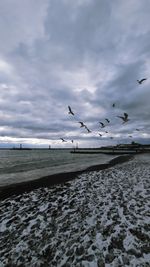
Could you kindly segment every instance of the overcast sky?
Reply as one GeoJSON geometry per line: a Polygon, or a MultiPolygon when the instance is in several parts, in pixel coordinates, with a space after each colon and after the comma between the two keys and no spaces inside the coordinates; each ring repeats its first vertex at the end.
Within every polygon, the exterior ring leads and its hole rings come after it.
{"type": "Polygon", "coordinates": [[[93,147],[136,141],[144,143],[150,143],[150,0],[144,0],[58,0],[0,0],[0,146],[11,146],[21,143],[25,146],[38,146],[67,147],[75,145],[93,147]],[[129,113],[129,121],[123,125],[122,119],[116,116],[123,116],[124,112],[129,113]],[[89,134],[85,128],[80,128],[78,121],[83,121],[91,131],[89,134]],[[142,84],[138,84],[137,79],[148,78],[142,84]],[[68,114],[68,104],[76,115],[68,114]],[[102,129],[99,122],[105,123],[106,127],[102,129]],[[68,141],[64,143],[59,138],[63,138],[68,141]],[[110,123],[106,122],[105,118],[109,119],[110,123]],[[111,107],[114,102],[116,107],[111,107]],[[103,134],[101,138],[98,133],[103,134]],[[70,140],[74,140],[73,145],[70,140]]]}

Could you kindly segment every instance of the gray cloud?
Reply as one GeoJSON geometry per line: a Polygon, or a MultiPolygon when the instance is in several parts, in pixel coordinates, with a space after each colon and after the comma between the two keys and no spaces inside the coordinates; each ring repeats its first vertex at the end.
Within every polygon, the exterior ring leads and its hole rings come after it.
{"type": "MultiPolygon", "coordinates": [[[[149,103],[150,93],[150,67],[149,62],[150,52],[150,21],[149,17],[150,5],[147,0],[108,1],[100,0],[93,1],[87,0],[78,1],[68,0],[42,1],[28,0],[22,3],[18,0],[2,0],[0,4],[0,35],[1,39],[0,50],[0,136],[10,137],[9,142],[19,142],[21,138],[28,138],[30,146],[36,143],[33,139],[39,139],[38,145],[51,142],[57,146],[61,145],[60,136],[77,140],[82,145],[96,146],[124,141],[129,133],[138,140],[145,142],[150,142],[150,125],[149,121],[150,107],[149,103]],[[107,128],[110,134],[99,140],[97,133],[103,130],[99,127],[98,121],[105,121],[105,118],[109,118],[111,122],[107,128]],[[79,126],[78,121],[84,121],[93,132],[87,135],[79,126]],[[130,120],[125,126],[117,116],[122,114],[128,112],[130,120]],[[75,117],[68,114],[68,104],[75,111],[75,117]],[[137,79],[148,78],[142,85],[137,84],[137,79]],[[143,131],[135,132],[135,128],[139,128],[143,131]],[[116,103],[116,108],[112,107],[112,103],[116,103]],[[114,134],[114,140],[109,139],[114,134]]],[[[4,137],[0,139],[4,143],[4,137]]]]}

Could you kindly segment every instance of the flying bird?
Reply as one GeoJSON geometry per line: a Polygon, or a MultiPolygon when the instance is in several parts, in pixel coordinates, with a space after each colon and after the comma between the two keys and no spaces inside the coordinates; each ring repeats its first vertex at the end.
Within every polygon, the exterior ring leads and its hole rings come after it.
{"type": "Polygon", "coordinates": [[[123,121],[123,123],[125,123],[129,121],[128,116],[128,114],[126,113],[124,113],[124,117],[122,116],[117,116],[117,117],[122,119],[123,121]]]}
{"type": "Polygon", "coordinates": [[[109,124],[110,122],[110,120],[106,118],[105,119],[109,124]]]}
{"type": "Polygon", "coordinates": [[[77,122],[81,124],[80,129],[82,127],[86,127],[86,125],[81,121],[77,122]]]}
{"type": "Polygon", "coordinates": [[[108,133],[108,131],[105,131],[105,133],[108,133]]]}
{"type": "Polygon", "coordinates": [[[91,129],[90,131],[86,125],[85,128],[89,134],[91,131],[91,129]]]}
{"type": "Polygon", "coordinates": [[[104,123],[100,122],[99,123],[101,124],[101,128],[104,128],[105,127],[104,123]]]}
{"type": "Polygon", "coordinates": [[[102,134],[98,133],[101,138],[102,136],[102,134]]]}
{"type": "Polygon", "coordinates": [[[136,131],[140,131],[140,129],[136,128],[136,131]]]}
{"type": "Polygon", "coordinates": [[[114,104],[113,102],[112,107],[115,107],[115,103],[114,104]]]}
{"type": "Polygon", "coordinates": [[[110,139],[113,139],[113,137],[110,137],[110,139]]]}
{"type": "Polygon", "coordinates": [[[70,114],[74,115],[74,112],[72,111],[70,106],[68,106],[69,111],[68,114],[70,114]]]}
{"type": "Polygon", "coordinates": [[[146,78],[144,78],[140,80],[137,80],[138,83],[141,84],[146,80],[148,79],[146,78]]]}
{"type": "Polygon", "coordinates": [[[133,136],[129,135],[130,138],[133,138],[131,137],[133,136]]]}
{"type": "Polygon", "coordinates": [[[62,138],[59,138],[63,141],[61,142],[68,142],[62,138]]]}
{"type": "Polygon", "coordinates": [[[74,141],[75,140],[71,140],[72,144],[74,141]]]}

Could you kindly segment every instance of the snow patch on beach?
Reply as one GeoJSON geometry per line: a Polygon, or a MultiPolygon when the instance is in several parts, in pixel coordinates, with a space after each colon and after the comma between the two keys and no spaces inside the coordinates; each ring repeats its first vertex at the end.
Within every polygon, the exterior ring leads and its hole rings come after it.
{"type": "Polygon", "coordinates": [[[74,180],[58,185],[37,189],[23,195],[13,196],[0,202],[0,266],[25,266],[76,267],[118,267],[122,266],[141,267],[148,267],[150,260],[150,224],[149,207],[150,203],[149,196],[150,160],[150,156],[148,155],[138,155],[131,161],[104,170],[91,172],[80,175],[74,180]]]}

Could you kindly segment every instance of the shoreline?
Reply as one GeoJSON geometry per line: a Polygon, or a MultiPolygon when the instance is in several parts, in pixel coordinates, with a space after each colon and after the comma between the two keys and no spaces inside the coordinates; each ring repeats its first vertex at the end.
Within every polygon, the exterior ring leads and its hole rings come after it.
{"type": "Polygon", "coordinates": [[[33,190],[41,187],[50,186],[67,182],[67,181],[75,179],[76,176],[83,173],[93,171],[97,171],[110,168],[111,167],[117,164],[120,164],[130,160],[135,156],[127,154],[129,155],[121,155],[111,160],[107,163],[95,165],[85,168],[86,169],[70,172],[64,172],[47,176],[43,177],[34,180],[13,184],[0,187],[0,200],[6,199],[7,198],[13,195],[17,195],[22,194],[25,192],[29,192],[33,190]]]}
{"type": "Polygon", "coordinates": [[[17,196],[15,195],[0,201],[1,216],[0,227],[0,241],[2,245],[0,255],[0,266],[44,266],[59,267],[70,266],[74,267],[85,266],[101,267],[104,266],[149,266],[150,256],[148,243],[150,239],[149,232],[149,197],[150,155],[144,154],[135,156],[134,158],[121,164],[113,165],[119,161],[125,161],[125,159],[115,159],[110,162],[114,167],[97,171],[90,171],[77,175],[76,179],[49,187],[42,187],[32,191],[17,196]]]}

